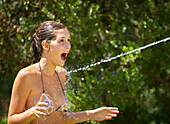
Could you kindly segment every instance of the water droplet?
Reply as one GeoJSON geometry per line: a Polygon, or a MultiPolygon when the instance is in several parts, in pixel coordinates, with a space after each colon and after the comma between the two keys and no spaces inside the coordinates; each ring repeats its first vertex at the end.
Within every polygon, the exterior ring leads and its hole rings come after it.
{"type": "Polygon", "coordinates": [[[94,65],[95,64],[90,64],[90,67],[93,67],[94,65]]]}

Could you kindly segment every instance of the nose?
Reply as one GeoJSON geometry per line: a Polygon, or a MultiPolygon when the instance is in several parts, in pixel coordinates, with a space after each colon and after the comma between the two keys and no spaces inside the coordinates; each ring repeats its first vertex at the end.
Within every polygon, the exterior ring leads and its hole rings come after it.
{"type": "Polygon", "coordinates": [[[70,50],[71,48],[71,44],[68,40],[66,44],[66,49],[70,50]]]}

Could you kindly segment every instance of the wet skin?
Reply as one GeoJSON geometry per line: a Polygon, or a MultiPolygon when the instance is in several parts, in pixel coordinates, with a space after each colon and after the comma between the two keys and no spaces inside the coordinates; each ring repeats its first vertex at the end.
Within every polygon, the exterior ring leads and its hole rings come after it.
{"type": "Polygon", "coordinates": [[[89,120],[94,120],[101,121],[107,119],[111,119],[112,117],[116,117],[119,112],[118,108],[112,107],[104,107],[97,109],[78,112],[66,112],[56,111],[49,115],[45,115],[42,111],[45,111],[45,107],[43,107],[48,105],[43,101],[43,90],[41,78],[41,74],[39,64],[40,63],[42,71],[45,92],[51,100],[56,108],[57,108],[63,104],[65,98],[62,89],[55,71],[56,70],[59,75],[61,82],[64,88],[66,72],[62,67],[66,61],[66,57],[71,47],[70,40],[70,34],[67,28],[61,29],[56,31],[56,36],[48,43],[45,41],[42,42],[43,51],[40,62],[27,67],[21,70],[18,74],[14,82],[13,87],[9,110],[8,117],[8,123],[32,123],[30,124],[38,123],[59,124],[68,123],[66,124],[74,123],[78,123],[83,122],[89,120]],[[40,118],[41,117],[38,115],[45,116],[46,119],[40,118]]]}
{"type": "MultiPolygon", "coordinates": [[[[47,77],[49,76],[44,75],[43,78],[44,82],[44,86],[46,94],[47,94],[50,99],[54,104],[54,105],[57,109],[64,101],[64,97],[65,99],[60,83],[59,85],[59,81],[56,75],[55,74],[53,78],[47,77]]],[[[29,73],[30,73],[28,77],[32,85],[31,87],[31,91],[29,95],[25,106],[26,110],[36,105],[39,100],[41,95],[42,95],[43,90],[42,89],[41,75],[40,72],[37,72],[35,71],[36,74],[31,74],[31,72],[26,72],[29,73]]],[[[40,118],[36,118],[30,123],[43,123],[47,122],[50,123],[57,123],[59,124],[63,123],[63,116],[62,112],[58,111],[56,111],[51,114],[44,117],[46,118],[45,120],[40,118]]],[[[65,70],[63,68],[59,67],[56,70],[58,73],[61,81],[64,86],[65,78],[65,70]]],[[[34,70],[32,69],[31,68],[37,68],[38,66],[36,63],[34,66],[30,67],[30,71],[31,70],[34,70]]]]}
{"type": "MultiPolygon", "coordinates": [[[[58,108],[64,102],[64,98],[65,98],[58,78],[55,72],[55,70],[56,70],[60,78],[63,87],[64,87],[66,71],[60,66],[63,66],[66,60],[66,57],[71,47],[70,40],[70,34],[66,27],[65,29],[62,29],[56,30],[56,37],[53,38],[50,42],[50,43],[45,42],[45,41],[42,43],[43,49],[42,57],[40,61],[42,69],[44,86],[45,92],[52,101],[55,107],[58,108]]],[[[8,118],[16,114],[21,114],[25,111],[29,110],[34,107],[38,103],[43,92],[40,69],[38,63],[37,63],[20,70],[14,82],[10,105],[9,110],[8,118]]],[[[48,122],[48,124],[53,123],[57,124],[62,124],[64,119],[63,118],[63,113],[59,111],[56,111],[51,114],[44,117],[47,119],[38,118],[37,116],[36,116],[30,119],[32,124],[33,123],[44,123],[48,122]]]]}

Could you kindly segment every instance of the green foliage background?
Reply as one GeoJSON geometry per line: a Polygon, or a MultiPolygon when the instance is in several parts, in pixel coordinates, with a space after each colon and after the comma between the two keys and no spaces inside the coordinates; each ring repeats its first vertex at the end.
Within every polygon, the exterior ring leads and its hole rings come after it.
{"type": "MultiPolygon", "coordinates": [[[[32,55],[30,51],[30,40],[38,25],[43,22],[49,20],[59,21],[65,24],[71,33],[71,39],[72,49],[67,59],[67,62],[65,68],[69,71],[73,69],[85,66],[103,59],[107,59],[118,54],[132,50],[153,42],[169,37],[170,29],[169,21],[170,19],[170,2],[167,0],[120,0],[79,0],[75,1],[71,0],[50,0],[52,1],[44,0],[0,0],[0,86],[0,123],[7,123],[7,116],[8,108],[13,82],[18,71],[22,68],[30,64],[30,60],[32,55]]],[[[170,91],[170,61],[169,50],[170,45],[168,41],[136,53],[131,54],[109,62],[100,64],[85,71],[81,71],[67,76],[66,90],[70,101],[69,111],[77,111],[93,109],[103,106],[117,106],[121,112],[116,119],[108,120],[102,122],[90,121],[83,123],[100,124],[108,124],[112,123],[123,124],[141,124],[145,123],[152,124],[166,124],[170,123],[169,115],[170,109],[170,91]]]]}

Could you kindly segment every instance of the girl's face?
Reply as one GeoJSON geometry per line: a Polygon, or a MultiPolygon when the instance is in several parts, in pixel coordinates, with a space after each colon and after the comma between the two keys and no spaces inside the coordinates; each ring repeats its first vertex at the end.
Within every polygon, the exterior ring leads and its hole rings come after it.
{"type": "Polygon", "coordinates": [[[56,37],[53,38],[50,43],[50,47],[49,52],[51,61],[54,65],[59,66],[63,66],[66,60],[67,54],[68,54],[70,49],[71,49],[70,38],[70,34],[67,28],[63,28],[65,29],[60,29],[56,30],[56,37]]]}

